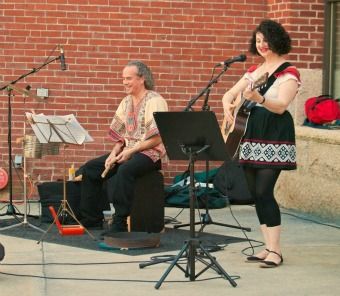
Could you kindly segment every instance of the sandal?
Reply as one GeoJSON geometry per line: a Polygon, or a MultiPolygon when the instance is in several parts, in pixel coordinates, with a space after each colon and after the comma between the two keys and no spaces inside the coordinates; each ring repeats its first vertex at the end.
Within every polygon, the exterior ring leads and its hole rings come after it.
{"type": "Polygon", "coordinates": [[[274,251],[269,251],[269,253],[271,253],[275,254],[280,257],[280,261],[281,262],[277,263],[273,261],[263,260],[260,265],[261,268],[272,268],[277,267],[283,263],[283,259],[282,255],[274,251]]]}
{"type": "MultiPolygon", "coordinates": [[[[266,259],[265,258],[261,258],[257,256],[249,256],[246,258],[246,262],[251,263],[262,262],[266,259]]],[[[269,249],[265,249],[265,251],[270,252],[270,250],[269,249]]]]}

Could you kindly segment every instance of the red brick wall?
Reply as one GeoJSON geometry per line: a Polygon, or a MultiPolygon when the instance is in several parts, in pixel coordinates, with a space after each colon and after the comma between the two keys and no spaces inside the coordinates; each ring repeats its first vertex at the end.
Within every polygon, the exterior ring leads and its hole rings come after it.
{"type": "MultiPolygon", "coordinates": [[[[107,137],[107,132],[113,113],[124,94],[121,84],[121,70],[128,60],[137,59],[145,61],[153,70],[158,91],[167,99],[171,110],[183,110],[189,100],[200,92],[210,80],[213,67],[216,63],[241,53],[247,53],[250,33],[263,18],[270,17],[280,20],[291,32],[294,42],[294,50],[290,56],[292,62],[303,68],[322,68],[321,57],[323,35],[323,4],[322,0],[312,1],[241,1],[236,0],[148,1],[103,0],[73,1],[57,0],[41,3],[37,0],[7,0],[1,4],[0,65],[0,80],[3,85],[40,66],[49,56],[53,58],[59,55],[56,45],[63,44],[68,70],[62,72],[58,61],[54,62],[17,83],[17,87],[31,86],[34,93],[38,87],[49,88],[49,98],[41,103],[29,97],[24,104],[24,98],[16,92],[11,101],[13,117],[12,122],[13,155],[22,154],[22,145],[15,143],[15,139],[23,135],[24,112],[33,109],[38,113],[62,115],[73,112],[81,123],[96,141],[79,147],[67,147],[66,152],[66,166],[74,162],[77,167],[87,160],[110,150],[110,142],[107,137]]],[[[260,60],[249,55],[246,63],[234,63],[212,89],[209,102],[211,108],[221,121],[222,111],[221,98],[226,89],[232,85],[249,65],[260,60]]],[[[34,180],[54,180],[62,175],[63,158],[61,154],[56,156],[46,156],[41,159],[27,159],[27,170],[34,180]]],[[[2,90],[0,104],[0,167],[8,169],[7,120],[7,92],[2,90]]],[[[164,169],[166,181],[170,182],[173,175],[183,172],[187,167],[187,162],[171,162],[164,169]]],[[[22,186],[19,180],[23,170],[15,170],[12,175],[15,186],[15,196],[22,197],[22,186]]],[[[204,99],[199,99],[195,105],[196,111],[201,108],[204,99]]],[[[197,169],[204,169],[204,163],[197,163],[197,169]]],[[[220,163],[210,163],[212,168],[220,163]]],[[[31,133],[30,126],[26,130],[31,133]]]]}
{"type": "Polygon", "coordinates": [[[324,1],[320,0],[314,0],[310,1],[304,0],[293,1],[275,0],[268,0],[268,17],[280,21],[290,33],[293,41],[293,50],[290,57],[300,69],[322,69],[322,63],[324,28],[324,1]]]}

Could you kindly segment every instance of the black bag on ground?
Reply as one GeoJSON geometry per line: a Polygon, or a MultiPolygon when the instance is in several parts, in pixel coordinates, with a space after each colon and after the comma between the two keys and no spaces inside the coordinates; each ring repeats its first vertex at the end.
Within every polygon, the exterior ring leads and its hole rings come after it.
{"type": "MultiPolygon", "coordinates": [[[[195,194],[196,198],[195,203],[195,208],[205,209],[203,208],[216,209],[223,208],[227,206],[229,202],[227,198],[219,191],[214,188],[208,187],[206,190],[206,181],[211,184],[217,172],[217,168],[207,171],[197,172],[194,174],[195,186],[195,194]],[[205,179],[208,177],[208,180],[205,179]]],[[[189,188],[190,184],[189,171],[185,171],[183,174],[175,176],[173,183],[175,184],[171,185],[164,188],[165,192],[165,201],[167,207],[177,207],[188,208],[190,205],[190,192],[189,188]]]]}
{"type": "Polygon", "coordinates": [[[213,181],[214,188],[219,191],[228,198],[231,204],[240,204],[238,205],[254,204],[254,200],[249,191],[248,186],[243,169],[238,163],[239,162],[234,160],[232,161],[225,161],[222,165],[218,170],[213,181]]]}

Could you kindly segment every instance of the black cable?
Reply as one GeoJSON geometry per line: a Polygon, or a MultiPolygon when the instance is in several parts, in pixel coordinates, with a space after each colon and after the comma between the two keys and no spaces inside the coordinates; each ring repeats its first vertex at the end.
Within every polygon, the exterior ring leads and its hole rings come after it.
{"type": "MultiPolygon", "coordinates": [[[[12,273],[0,272],[0,274],[11,276],[37,278],[55,280],[63,280],[86,281],[95,281],[118,282],[129,282],[152,283],[156,282],[149,280],[123,279],[81,278],[69,278],[57,277],[41,276],[25,274],[18,274],[12,273]]],[[[41,265],[47,266],[48,265],[67,265],[76,266],[99,265],[126,264],[137,263],[142,263],[146,261],[132,261],[110,262],[99,262],[77,263],[72,263],[68,262],[62,263],[15,263],[1,264],[4,266],[18,266],[41,265]]],[[[261,241],[253,240],[249,238],[238,221],[234,214],[230,205],[228,205],[229,210],[233,218],[241,230],[250,245],[249,247],[245,248],[241,251],[243,255],[250,256],[245,252],[249,249],[251,249],[253,254],[255,253],[254,249],[265,244],[261,241]],[[252,243],[257,243],[257,245],[253,245],[252,243]]],[[[299,219],[315,223],[321,225],[330,227],[340,229],[340,226],[324,223],[307,218],[302,217],[296,214],[289,213],[281,211],[283,215],[288,215],[299,219]]],[[[223,250],[225,246],[221,246],[217,245],[208,245],[203,248],[207,249],[210,252],[218,251],[223,250]]],[[[160,256],[155,256],[151,257],[151,260],[160,260],[169,259],[170,262],[176,256],[172,255],[162,255],[160,256]]],[[[178,223],[177,217],[184,211],[183,207],[175,217],[176,218],[166,217],[173,223],[178,223]]],[[[213,278],[200,279],[195,281],[204,281],[223,278],[224,277],[211,277],[213,278]]],[[[166,281],[164,282],[180,283],[187,282],[189,281],[166,281]]],[[[240,279],[240,276],[232,276],[233,279],[240,279]]],[[[200,253],[200,249],[198,248],[198,253],[200,253]]]]}
{"type": "Polygon", "coordinates": [[[338,229],[340,229],[340,227],[339,225],[335,225],[327,223],[321,222],[308,218],[302,217],[296,214],[284,212],[281,209],[281,213],[285,215],[291,216],[302,220],[312,222],[316,224],[333,228],[338,229]]]}
{"type": "MultiPolygon", "coordinates": [[[[157,281],[148,280],[128,279],[114,279],[92,278],[86,278],[56,277],[42,276],[26,274],[21,274],[2,272],[0,270],[0,274],[11,276],[22,277],[36,278],[40,279],[57,280],[66,280],[71,281],[69,280],[78,281],[88,281],[109,282],[129,282],[148,283],[157,283],[157,281]]],[[[225,278],[221,276],[222,277],[214,277],[203,279],[195,279],[195,281],[199,282],[211,280],[225,278]]],[[[189,281],[181,281],[177,280],[175,281],[165,281],[163,282],[172,283],[189,283],[189,281]]],[[[232,279],[237,280],[235,279],[240,279],[240,276],[231,276],[232,279]]]]}
{"type": "MultiPolygon", "coordinates": [[[[209,245],[205,245],[203,246],[204,250],[210,253],[211,253],[224,250],[224,248],[228,245],[226,244],[222,245],[214,244],[216,243],[209,245]]],[[[199,248],[198,246],[197,251],[200,255],[204,255],[204,251],[199,248]]]]}
{"type": "MultiPolygon", "coordinates": [[[[230,204],[228,205],[227,206],[232,216],[235,221],[240,228],[242,232],[250,246],[245,248],[241,250],[241,253],[246,256],[251,256],[255,254],[255,248],[257,248],[265,245],[263,241],[259,241],[255,240],[249,238],[246,233],[242,228],[242,227],[235,216],[233,212],[230,204]],[[247,251],[251,248],[251,252],[249,255],[247,251]],[[256,245],[252,244],[256,242],[256,245]]],[[[312,219],[299,216],[300,215],[285,212],[280,208],[282,214],[291,216],[296,218],[299,219],[311,222],[317,224],[337,229],[340,229],[340,226],[316,221],[312,219]]],[[[216,250],[216,251],[224,249],[222,248],[220,249],[218,245],[213,246],[209,246],[206,248],[210,248],[214,251],[216,246],[216,250]]],[[[184,209],[183,207],[180,212],[176,215],[176,218],[181,214],[184,209]]],[[[254,205],[250,205],[248,206],[254,207],[254,205]]]]}
{"type": "Polygon", "coordinates": [[[152,261],[165,260],[170,260],[168,261],[175,259],[176,255],[170,255],[166,254],[164,255],[159,255],[150,257],[151,262],[152,261]]]}
{"type": "MultiPolygon", "coordinates": [[[[282,214],[294,217],[302,220],[311,222],[319,225],[326,226],[333,228],[340,229],[340,226],[338,225],[331,224],[323,222],[320,222],[310,218],[305,218],[300,215],[286,212],[282,211],[287,209],[280,207],[280,210],[281,214],[282,214]]],[[[254,208],[256,206],[252,205],[248,205],[254,208]]]]}
{"type": "Polygon", "coordinates": [[[57,265],[63,265],[61,266],[67,265],[76,266],[80,266],[85,265],[83,266],[90,265],[105,265],[122,264],[137,263],[141,263],[145,262],[145,260],[143,261],[131,261],[111,262],[96,262],[76,263],[72,263],[66,262],[62,263],[58,262],[40,263],[3,263],[0,265],[7,266],[38,266],[57,265]]]}
{"type": "Polygon", "coordinates": [[[164,219],[164,224],[171,224],[175,225],[180,224],[182,223],[175,218],[169,216],[165,216],[164,219]]]}
{"type": "Polygon", "coordinates": [[[233,212],[230,204],[227,205],[227,206],[233,218],[239,227],[246,239],[250,246],[245,248],[241,250],[241,253],[246,256],[250,256],[255,254],[255,248],[259,247],[264,245],[264,242],[250,239],[247,235],[245,231],[235,216],[233,212]],[[251,254],[247,254],[246,252],[249,248],[250,249],[252,250],[251,254]],[[258,243],[258,245],[253,246],[252,242],[258,243]]]}
{"type": "Polygon", "coordinates": [[[255,248],[257,248],[265,245],[264,242],[251,239],[247,239],[247,240],[250,245],[250,246],[245,248],[241,250],[241,253],[246,256],[251,256],[255,254],[255,248]],[[250,254],[246,252],[248,250],[250,249],[252,250],[250,254]],[[257,245],[253,245],[252,242],[257,243],[259,244],[257,245]]]}
{"type": "MultiPolygon", "coordinates": [[[[248,242],[251,245],[241,250],[241,253],[246,256],[250,256],[255,254],[255,248],[259,247],[264,246],[264,242],[255,240],[249,239],[247,235],[243,229],[241,229],[248,242]],[[248,250],[250,249],[252,250],[251,254],[247,254],[246,251],[248,250]],[[251,242],[257,243],[259,243],[258,244],[254,246],[251,242]]],[[[282,211],[282,208],[280,208],[280,213],[286,215],[291,216],[295,218],[307,221],[324,226],[331,227],[331,228],[340,229],[340,226],[321,222],[308,218],[302,217],[296,214],[286,212],[282,211]]],[[[240,226],[240,225],[233,213],[231,208],[230,205],[228,206],[232,216],[238,225],[240,226]]],[[[249,206],[253,207],[255,206],[251,205],[249,206]]]]}
{"type": "MultiPolygon", "coordinates": [[[[247,254],[244,252],[250,248],[252,249],[252,256],[254,253],[254,249],[257,247],[263,246],[264,244],[263,242],[250,239],[249,239],[247,235],[233,213],[231,208],[230,205],[228,207],[230,211],[232,216],[238,225],[241,229],[243,233],[250,245],[251,246],[244,249],[241,251],[244,255],[249,256],[249,254],[247,254]],[[253,246],[251,242],[255,242],[260,244],[259,245],[253,246]]],[[[210,252],[214,252],[222,250],[228,245],[226,244],[222,246],[221,246],[217,244],[212,244],[214,245],[208,245],[203,247],[210,252]]],[[[184,209],[184,207],[180,212],[180,213],[175,216],[177,217],[181,214],[184,209]]],[[[199,222],[202,224],[202,221],[199,222]]],[[[196,201],[197,203],[197,199],[196,197],[196,201]]]]}
{"type": "Polygon", "coordinates": [[[178,214],[176,215],[174,216],[176,217],[166,216],[164,217],[165,221],[165,224],[179,224],[183,223],[178,220],[177,219],[178,216],[183,212],[185,208],[181,208],[178,214]]]}

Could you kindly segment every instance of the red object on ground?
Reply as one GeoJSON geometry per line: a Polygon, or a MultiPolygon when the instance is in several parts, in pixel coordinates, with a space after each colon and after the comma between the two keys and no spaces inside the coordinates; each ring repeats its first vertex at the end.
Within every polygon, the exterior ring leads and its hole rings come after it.
{"type": "Polygon", "coordinates": [[[53,206],[49,206],[49,209],[54,219],[54,221],[57,227],[60,234],[63,235],[80,235],[84,234],[84,227],[81,225],[62,225],[59,220],[57,214],[54,209],[53,206]]]}

